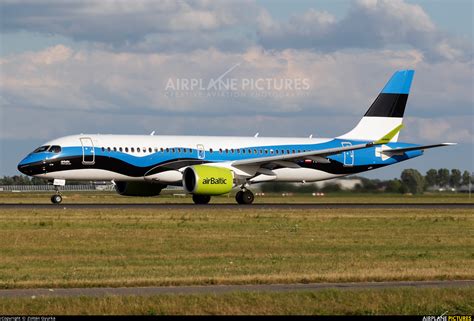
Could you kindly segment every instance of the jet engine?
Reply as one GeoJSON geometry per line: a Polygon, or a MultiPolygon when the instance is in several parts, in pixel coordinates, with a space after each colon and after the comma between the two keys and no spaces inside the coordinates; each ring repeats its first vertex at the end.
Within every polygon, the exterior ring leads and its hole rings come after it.
{"type": "Polygon", "coordinates": [[[203,165],[196,165],[185,168],[183,175],[183,185],[184,189],[187,193],[191,193],[195,195],[222,195],[230,192],[233,187],[233,173],[230,169],[203,165]]]}

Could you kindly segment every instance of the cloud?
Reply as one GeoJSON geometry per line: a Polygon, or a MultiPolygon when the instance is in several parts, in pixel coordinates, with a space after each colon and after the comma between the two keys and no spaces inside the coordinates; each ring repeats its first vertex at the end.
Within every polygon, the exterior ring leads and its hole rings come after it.
{"type": "Polygon", "coordinates": [[[271,16],[265,8],[257,5],[253,0],[212,2],[204,0],[196,1],[161,1],[143,0],[67,1],[51,0],[29,1],[7,1],[2,4],[2,32],[28,31],[34,33],[65,36],[77,41],[92,43],[100,49],[119,52],[184,52],[213,47],[223,51],[242,52],[253,46],[260,46],[266,49],[309,49],[324,52],[332,52],[344,49],[388,49],[411,48],[422,52],[425,58],[433,60],[468,60],[472,53],[472,47],[470,42],[447,34],[440,31],[420,5],[406,3],[402,0],[361,0],[353,3],[347,14],[339,20],[329,12],[310,8],[301,14],[293,15],[285,22],[271,16]]]}
{"type": "MultiPolygon", "coordinates": [[[[219,32],[237,25],[244,25],[254,18],[253,1],[238,1],[215,2],[203,0],[193,1],[177,1],[171,0],[159,1],[145,0],[127,1],[123,0],[85,1],[65,1],[53,0],[31,1],[7,1],[2,4],[2,32],[12,32],[25,30],[31,32],[66,36],[78,41],[85,41],[105,44],[113,48],[126,48],[133,49],[135,45],[142,42],[146,44],[149,36],[157,38],[161,41],[180,48],[178,39],[185,40],[191,34],[195,35],[206,34],[223,37],[219,32]]],[[[204,42],[194,44],[202,47],[210,43],[204,42]]],[[[169,49],[174,47],[164,47],[169,49]]]]}
{"type": "Polygon", "coordinates": [[[365,0],[356,2],[352,6],[347,15],[338,21],[335,17],[324,11],[317,11],[312,9],[300,15],[294,15],[287,21],[276,21],[266,12],[261,12],[257,19],[259,40],[262,45],[266,48],[282,49],[287,48],[309,48],[320,51],[329,52],[347,48],[393,48],[407,45],[421,51],[428,59],[466,59],[472,52],[469,44],[449,36],[439,31],[431,19],[419,5],[405,3],[401,0],[365,0]]]}
{"type": "Polygon", "coordinates": [[[411,137],[416,137],[418,141],[430,143],[449,142],[472,144],[472,138],[474,134],[474,129],[472,124],[472,120],[468,117],[448,116],[449,117],[437,118],[410,117],[407,121],[406,132],[403,137],[407,140],[411,137]]]}
{"type": "MultiPolygon", "coordinates": [[[[38,116],[34,120],[42,124],[41,117],[49,112],[59,119],[73,112],[100,114],[110,118],[123,117],[148,118],[156,116],[172,119],[194,119],[184,123],[190,131],[199,130],[198,119],[211,129],[220,129],[219,124],[239,124],[236,129],[249,125],[254,130],[270,124],[285,123],[294,128],[300,123],[306,125],[300,129],[305,132],[321,132],[336,135],[350,128],[365,112],[390,76],[396,69],[413,68],[417,70],[406,113],[407,117],[425,118],[425,122],[417,122],[414,127],[427,128],[431,117],[434,128],[446,126],[440,119],[455,117],[472,120],[472,75],[465,63],[448,61],[433,63],[426,61],[422,53],[414,49],[392,50],[339,51],[332,53],[321,53],[304,49],[266,50],[260,47],[252,47],[241,53],[222,51],[214,48],[183,53],[120,53],[95,49],[73,49],[61,44],[38,52],[30,52],[3,57],[0,63],[2,74],[1,106],[9,110],[6,117],[24,110],[36,111],[38,116]],[[222,80],[240,82],[244,79],[271,81],[307,79],[309,87],[305,91],[292,88],[280,90],[274,88],[252,91],[241,87],[225,95],[200,89],[192,91],[178,90],[171,95],[165,90],[170,79],[175,83],[180,79],[201,79],[206,89],[211,80],[229,71],[222,80]],[[226,119],[226,122],[210,122],[209,119],[226,119]],[[324,122],[329,118],[335,120],[330,126],[324,122]],[[246,122],[241,119],[255,119],[246,122]]],[[[454,123],[449,119],[445,132],[461,132],[451,138],[466,140],[467,135],[473,132],[463,123],[454,123]]],[[[2,134],[25,135],[24,130],[18,131],[14,121],[9,121],[2,134]]],[[[423,130],[412,134],[423,139],[439,138],[435,135],[422,136],[423,130]]],[[[96,123],[97,131],[101,131],[103,119],[101,115],[96,123]]],[[[133,122],[131,128],[140,128],[139,123],[133,122]]],[[[171,128],[168,122],[162,128],[171,128]]]]}

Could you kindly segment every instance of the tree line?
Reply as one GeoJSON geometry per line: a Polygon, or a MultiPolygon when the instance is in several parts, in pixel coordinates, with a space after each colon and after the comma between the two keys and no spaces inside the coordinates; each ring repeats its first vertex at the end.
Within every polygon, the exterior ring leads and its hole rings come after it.
{"type": "MultiPolygon", "coordinates": [[[[389,180],[371,179],[355,176],[350,177],[362,181],[355,185],[352,191],[362,193],[366,192],[371,193],[377,192],[421,194],[430,189],[445,188],[453,188],[457,189],[461,186],[468,186],[470,181],[474,186],[474,178],[468,170],[462,172],[458,169],[450,169],[443,168],[441,169],[429,169],[424,176],[417,169],[406,169],[402,171],[400,178],[397,178],[389,180]]],[[[328,181],[324,186],[319,188],[313,184],[270,183],[262,183],[262,191],[278,193],[283,192],[305,193],[320,192],[338,192],[342,190],[341,186],[335,182],[328,181]]]]}
{"type": "Polygon", "coordinates": [[[404,193],[421,194],[428,189],[437,187],[438,188],[452,188],[457,189],[461,186],[468,186],[474,183],[474,178],[468,170],[464,171],[463,173],[458,169],[451,169],[451,171],[445,168],[428,170],[424,176],[420,172],[415,169],[405,169],[401,174],[399,192],[404,193]]]}
{"type": "MultiPolygon", "coordinates": [[[[13,176],[3,176],[0,180],[0,185],[47,185],[49,180],[45,179],[36,177],[31,177],[23,175],[15,175],[13,176]]],[[[84,182],[67,182],[68,185],[75,185],[84,184],[84,182]]]]}
{"type": "MultiPolygon", "coordinates": [[[[450,169],[443,168],[439,169],[429,169],[424,176],[417,169],[407,169],[403,170],[399,179],[386,180],[370,179],[362,177],[351,176],[358,179],[362,182],[355,185],[353,191],[358,192],[380,192],[420,194],[427,190],[437,188],[453,188],[457,189],[461,186],[468,186],[470,183],[474,185],[474,178],[468,170],[462,172],[458,169],[450,169]]],[[[313,184],[270,183],[263,183],[261,186],[262,191],[279,193],[284,192],[306,193],[319,192],[337,192],[342,190],[341,186],[336,183],[329,183],[320,188],[313,184]]],[[[30,177],[23,175],[16,175],[12,176],[3,176],[0,180],[0,185],[41,185],[48,184],[48,180],[35,177],[30,177]]],[[[84,184],[84,182],[66,182],[71,185],[84,184]]]]}

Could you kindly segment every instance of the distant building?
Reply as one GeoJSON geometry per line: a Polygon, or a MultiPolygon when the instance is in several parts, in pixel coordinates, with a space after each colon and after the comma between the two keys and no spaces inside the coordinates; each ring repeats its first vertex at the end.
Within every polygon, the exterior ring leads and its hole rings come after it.
{"type": "Polygon", "coordinates": [[[362,180],[357,178],[343,178],[339,179],[335,179],[323,181],[312,183],[313,184],[319,188],[322,188],[328,185],[334,185],[336,184],[340,186],[342,190],[351,190],[355,188],[357,184],[362,185],[362,180]]]}

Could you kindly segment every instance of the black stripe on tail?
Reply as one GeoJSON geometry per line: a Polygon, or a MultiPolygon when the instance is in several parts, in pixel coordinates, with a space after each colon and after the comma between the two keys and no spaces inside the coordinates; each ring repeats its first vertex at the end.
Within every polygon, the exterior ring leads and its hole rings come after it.
{"type": "Polygon", "coordinates": [[[368,110],[363,117],[393,117],[402,118],[404,114],[405,109],[408,97],[408,94],[380,93],[376,99],[368,110]]]}

